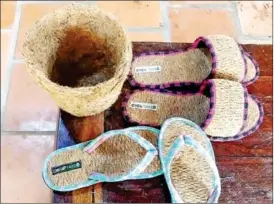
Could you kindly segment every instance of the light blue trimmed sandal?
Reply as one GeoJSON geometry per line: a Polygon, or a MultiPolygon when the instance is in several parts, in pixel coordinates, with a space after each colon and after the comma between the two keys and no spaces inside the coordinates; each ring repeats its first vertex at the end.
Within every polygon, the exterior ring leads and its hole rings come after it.
{"type": "Polygon", "coordinates": [[[220,177],[215,163],[213,150],[210,141],[202,130],[194,123],[188,120],[181,118],[172,118],[165,121],[160,131],[158,146],[159,144],[159,154],[165,178],[171,195],[172,203],[214,203],[218,202],[221,190],[220,177]]]}
{"type": "Polygon", "coordinates": [[[155,128],[139,126],[122,130],[115,130],[104,133],[95,139],[90,141],[57,150],[49,155],[45,161],[43,169],[43,177],[46,184],[52,189],[58,191],[70,191],[96,184],[102,182],[115,182],[127,180],[152,178],[163,174],[158,155],[158,151],[156,148],[159,131],[155,128]]]}

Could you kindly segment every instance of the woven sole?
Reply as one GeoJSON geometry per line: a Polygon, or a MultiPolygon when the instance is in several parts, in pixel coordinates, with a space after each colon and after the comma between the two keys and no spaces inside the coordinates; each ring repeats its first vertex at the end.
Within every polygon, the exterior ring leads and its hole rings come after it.
{"type": "MultiPolygon", "coordinates": [[[[215,74],[218,73],[218,57],[209,39],[205,38],[198,38],[193,45],[192,49],[185,50],[158,52],[147,52],[135,57],[132,64],[129,76],[129,81],[132,86],[151,89],[179,87],[182,87],[190,85],[199,85],[206,79],[214,78],[215,74]],[[200,42],[204,42],[205,47],[198,48],[200,42]]],[[[232,70],[227,70],[218,77],[216,78],[221,78],[233,80],[241,82],[246,85],[254,82],[259,77],[259,68],[257,63],[251,55],[244,51],[242,47],[238,45],[243,60],[242,75],[241,79],[237,79],[233,78],[232,70]]],[[[228,61],[227,59],[223,59],[228,61]]]]}
{"type": "Polygon", "coordinates": [[[221,137],[215,137],[209,136],[210,140],[215,141],[220,141],[220,142],[237,140],[242,139],[252,134],[258,130],[261,125],[263,121],[264,113],[263,106],[259,100],[254,96],[252,95],[248,95],[248,102],[247,119],[246,124],[242,131],[238,134],[237,135],[225,138],[221,137]]]}
{"type": "MultiPolygon", "coordinates": [[[[104,133],[94,140],[68,147],[60,149],[50,154],[45,161],[43,171],[43,177],[47,185],[52,189],[58,191],[69,191],[81,188],[102,182],[103,180],[90,178],[93,172],[99,172],[99,173],[109,177],[118,177],[127,172],[131,172],[150,151],[155,151],[158,155],[156,148],[159,131],[153,128],[146,127],[148,128],[146,130],[142,128],[133,130],[117,130],[104,133]],[[155,150],[147,150],[129,136],[137,134],[153,147],[153,145],[155,150]],[[91,148],[87,147],[96,140],[98,140],[91,148]]],[[[144,170],[142,173],[129,177],[125,177],[128,179],[142,179],[155,177],[162,174],[159,158],[155,156],[144,170]]],[[[111,182],[121,181],[122,179],[107,180],[111,182]]]]}
{"type": "MultiPolygon", "coordinates": [[[[165,122],[159,136],[159,148],[160,158],[165,177],[172,199],[172,203],[202,203],[210,201],[213,202],[217,202],[220,194],[220,177],[215,163],[212,157],[204,147],[209,147],[200,144],[205,144],[204,142],[200,142],[194,139],[195,138],[201,141],[205,134],[201,131],[197,132],[192,135],[189,129],[193,123],[185,119],[177,120],[177,125],[180,125],[180,133],[178,134],[169,130],[169,125],[173,126],[172,118],[165,122]]],[[[193,127],[195,130],[195,123],[193,127]]]]}

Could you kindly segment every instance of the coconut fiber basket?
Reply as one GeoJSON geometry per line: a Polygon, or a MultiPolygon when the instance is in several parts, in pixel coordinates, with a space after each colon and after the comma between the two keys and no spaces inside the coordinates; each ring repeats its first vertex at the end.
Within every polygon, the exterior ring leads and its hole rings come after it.
{"type": "Polygon", "coordinates": [[[99,113],[107,109],[117,100],[124,82],[128,75],[132,58],[132,50],[131,43],[122,27],[115,18],[95,7],[86,5],[71,4],[45,16],[35,23],[35,24],[27,33],[22,52],[27,66],[27,70],[31,75],[34,80],[50,93],[60,108],[78,117],[92,115],[99,113]],[[113,65],[114,73],[111,78],[94,86],[88,85],[89,86],[75,87],[63,86],[51,80],[50,76],[56,59],[56,52],[61,41],[64,36],[65,30],[72,26],[85,27],[91,32],[96,33],[108,46],[113,54],[113,65]]]}

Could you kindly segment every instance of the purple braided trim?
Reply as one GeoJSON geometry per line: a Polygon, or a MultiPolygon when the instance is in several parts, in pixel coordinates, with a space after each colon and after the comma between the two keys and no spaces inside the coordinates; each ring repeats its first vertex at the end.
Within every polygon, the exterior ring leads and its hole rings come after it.
{"type": "Polygon", "coordinates": [[[214,78],[215,75],[217,71],[218,60],[217,57],[216,52],[213,45],[208,38],[204,37],[200,36],[202,37],[197,38],[192,45],[192,48],[198,48],[200,42],[201,44],[201,42],[205,43],[206,47],[208,48],[211,55],[212,61],[212,70],[210,76],[207,78],[214,78]]]}
{"type": "Polygon", "coordinates": [[[211,141],[217,141],[221,142],[230,141],[239,140],[248,136],[254,133],[261,125],[263,121],[264,113],[263,106],[259,100],[254,96],[252,95],[248,95],[248,97],[250,97],[255,101],[258,106],[259,110],[260,113],[259,118],[257,122],[253,127],[248,130],[244,132],[242,132],[232,137],[222,138],[224,137],[216,137],[208,136],[211,141]]]}
{"type": "Polygon", "coordinates": [[[153,123],[148,123],[141,121],[142,122],[135,121],[131,118],[127,111],[126,107],[130,97],[139,92],[146,91],[148,91],[152,93],[161,93],[174,96],[179,96],[200,95],[204,95],[204,90],[209,87],[210,93],[210,97],[209,95],[210,101],[210,105],[209,112],[205,121],[204,122],[204,123],[200,126],[204,128],[208,126],[212,119],[215,112],[216,102],[215,85],[213,80],[208,80],[203,83],[198,92],[197,91],[193,92],[189,90],[179,91],[170,90],[162,89],[153,89],[155,90],[146,89],[136,90],[131,93],[128,93],[125,97],[121,107],[123,115],[126,121],[136,124],[135,123],[142,125],[148,125],[153,126],[158,128],[159,124],[153,123]]]}
{"type": "MultiPolygon", "coordinates": [[[[150,89],[155,89],[174,88],[179,87],[198,86],[202,86],[200,85],[204,82],[195,82],[187,81],[181,82],[181,81],[162,83],[164,84],[148,84],[140,83],[135,80],[131,70],[130,71],[128,75],[128,80],[131,86],[139,88],[150,89]]],[[[179,54],[183,54],[185,51],[185,49],[178,49],[174,51],[170,50],[162,51],[151,52],[153,51],[147,52],[145,52],[135,56],[132,62],[138,58],[150,56],[173,56],[179,54]]]]}
{"type": "Polygon", "coordinates": [[[254,58],[254,57],[249,54],[248,52],[244,52],[244,55],[250,59],[254,66],[256,71],[256,73],[254,77],[255,78],[253,78],[248,81],[243,81],[243,84],[247,85],[246,86],[255,82],[259,77],[260,73],[259,66],[257,62],[254,58]]]}
{"type": "Polygon", "coordinates": [[[244,69],[244,74],[242,78],[241,83],[243,83],[247,74],[247,69],[248,69],[247,65],[248,67],[247,62],[244,51],[240,44],[238,44],[238,46],[240,50],[242,57],[242,58],[244,62],[244,67],[245,71],[244,69]]]}
{"type": "Polygon", "coordinates": [[[201,123],[201,128],[204,130],[209,125],[213,118],[215,112],[216,106],[216,91],[215,84],[213,80],[209,80],[205,81],[204,85],[201,86],[200,93],[202,94],[205,88],[206,89],[208,86],[210,93],[210,97],[209,95],[210,101],[210,106],[208,114],[206,118],[206,119],[202,125],[201,123]]]}

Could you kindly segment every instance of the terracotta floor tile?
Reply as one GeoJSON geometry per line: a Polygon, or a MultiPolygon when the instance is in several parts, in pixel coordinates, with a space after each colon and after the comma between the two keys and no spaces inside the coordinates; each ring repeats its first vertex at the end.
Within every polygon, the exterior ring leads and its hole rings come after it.
{"type": "Polygon", "coordinates": [[[21,48],[25,38],[25,34],[30,27],[38,20],[43,16],[46,14],[51,12],[67,4],[63,3],[53,4],[45,3],[41,3],[39,4],[23,4],[22,7],[22,11],[21,16],[19,29],[17,42],[16,49],[16,53],[15,58],[18,59],[22,59],[21,51],[22,49],[21,48]]]}
{"type": "Polygon", "coordinates": [[[1,137],[1,203],[50,203],[52,199],[52,192],[45,184],[42,177],[42,169],[44,161],[48,154],[54,150],[55,138],[54,136],[41,136],[43,135],[31,136],[5,135],[1,137]]]}
{"type": "Polygon", "coordinates": [[[162,42],[164,41],[163,37],[163,34],[161,32],[157,33],[153,32],[128,32],[129,37],[131,41],[144,42],[162,42]]]}
{"type": "Polygon", "coordinates": [[[172,5],[185,4],[185,3],[187,4],[191,4],[195,5],[199,4],[203,5],[208,4],[221,4],[225,5],[229,3],[229,1],[170,1],[171,6],[172,5]]]}
{"type": "Polygon", "coordinates": [[[104,10],[113,14],[117,17],[124,26],[133,27],[159,27],[162,21],[161,20],[161,15],[160,6],[159,2],[155,1],[99,1],[98,0],[97,5],[98,6],[104,10]]]}
{"type": "Polygon", "coordinates": [[[58,111],[57,105],[55,103],[52,99],[51,96],[32,80],[27,72],[26,72],[24,64],[16,64],[12,72],[11,79],[7,101],[5,116],[3,124],[3,129],[6,131],[52,131],[56,130],[56,126],[58,111]]]}
{"type": "Polygon", "coordinates": [[[237,2],[238,15],[239,15],[241,26],[242,31],[245,35],[258,36],[272,36],[272,6],[273,6],[271,1],[240,1],[242,2],[237,2]]]}
{"type": "Polygon", "coordinates": [[[205,9],[193,8],[183,8],[179,9],[177,8],[175,9],[170,9],[169,13],[171,24],[171,33],[172,41],[181,42],[193,42],[197,37],[202,36],[213,34],[223,34],[235,37],[235,29],[234,24],[232,18],[232,14],[225,10],[205,9]]]}
{"type": "Polygon", "coordinates": [[[1,28],[11,28],[13,24],[15,17],[16,1],[1,1],[1,28]]]}
{"type": "Polygon", "coordinates": [[[10,51],[10,40],[12,33],[10,32],[1,32],[1,88],[3,88],[4,83],[6,79],[6,74],[8,59],[10,51]]]}

